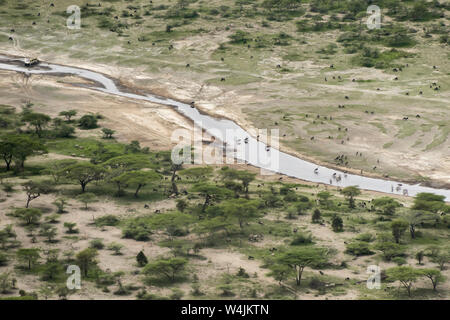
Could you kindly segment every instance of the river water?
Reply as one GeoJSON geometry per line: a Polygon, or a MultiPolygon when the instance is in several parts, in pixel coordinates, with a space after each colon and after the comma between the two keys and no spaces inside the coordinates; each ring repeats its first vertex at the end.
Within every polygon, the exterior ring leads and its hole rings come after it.
{"type": "Polygon", "coordinates": [[[177,111],[193,121],[196,125],[222,141],[226,145],[227,157],[231,151],[233,157],[238,160],[271,172],[275,172],[308,181],[341,187],[352,186],[357,186],[362,189],[390,194],[398,194],[412,196],[422,192],[427,192],[446,196],[446,201],[450,201],[450,190],[426,187],[419,184],[415,185],[406,184],[398,181],[380,179],[351,174],[317,165],[280,151],[272,145],[261,140],[247,132],[234,122],[226,119],[220,119],[200,113],[198,109],[189,104],[153,95],[141,95],[121,91],[113,80],[102,74],[84,69],[41,62],[38,67],[30,68],[23,67],[23,61],[0,55],[1,60],[0,69],[31,74],[62,74],[73,75],[97,82],[100,86],[89,87],[92,89],[119,96],[156,103],[172,107],[177,111]],[[235,135],[229,135],[230,130],[235,135]]]}

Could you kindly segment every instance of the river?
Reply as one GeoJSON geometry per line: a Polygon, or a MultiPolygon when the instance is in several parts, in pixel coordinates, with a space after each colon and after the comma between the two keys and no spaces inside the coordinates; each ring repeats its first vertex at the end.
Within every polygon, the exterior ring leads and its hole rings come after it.
{"type": "Polygon", "coordinates": [[[362,189],[390,194],[396,194],[412,196],[422,192],[427,192],[446,196],[446,201],[450,201],[450,190],[426,187],[419,184],[413,185],[391,180],[367,177],[360,175],[351,174],[321,166],[301,159],[273,148],[250,134],[234,122],[230,120],[216,118],[202,113],[196,108],[191,105],[175,100],[148,94],[144,95],[124,92],[116,85],[114,80],[100,73],[85,69],[41,62],[38,67],[29,68],[23,67],[23,60],[0,55],[0,69],[31,74],[62,74],[73,75],[96,82],[101,86],[92,86],[88,88],[110,94],[138,100],[142,100],[173,107],[177,111],[214,136],[221,136],[226,148],[234,151],[243,148],[243,152],[234,153],[234,157],[241,161],[257,167],[307,181],[332,185],[339,187],[356,186],[362,189]],[[254,156],[263,152],[267,153],[268,158],[278,160],[270,162],[254,156]],[[232,129],[237,135],[229,138],[226,133],[232,129]]]}

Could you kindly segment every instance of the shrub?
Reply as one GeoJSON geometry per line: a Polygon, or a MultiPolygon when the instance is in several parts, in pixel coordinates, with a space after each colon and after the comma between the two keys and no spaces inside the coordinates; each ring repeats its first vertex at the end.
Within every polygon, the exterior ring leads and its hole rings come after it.
{"type": "Polygon", "coordinates": [[[407,262],[405,258],[401,257],[394,257],[392,260],[392,262],[396,263],[399,266],[407,264],[407,262]]]}
{"type": "Polygon", "coordinates": [[[312,222],[315,223],[319,223],[321,220],[321,213],[319,209],[315,209],[312,216],[312,222]]]}
{"type": "Polygon", "coordinates": [[[65,124],[63,124],[53,131],[55,132],[54,133],[55,137],[62,138],[68,138],[72,137],[75,132],[75,130],[72,126],[65,124]]]}
{"type": "Polygon", "coordinates": [[[95,219],[95,224],[97,227],[110,226],[117,226],[120,221],[116,216],[112,215],[106,215],[95,219]]]}
{"type": "Polygon", "coordinates": [[[390,261],[394,258],[396,257],[403,256],[405,253],[405,249],[401,245],[391,242],[380,242],[382,243],[378,243],[375,247],[375,249],[379,250],[382,252],[382,256],[386,261],[390,261]]]}
{"type": "Polygon", "coordinates": [[[240,267],[236,275],[239,277],[245,278],[249,278],[250,277],[247,272],[246,272],[244,268],[240,267]]]}
{"type": "Polygon", "coordinates": [[[114,243],[110,243],[107,248],[115,253],[112,254],[117,255],[122,255],[121,250],[124,246],[121,244],[113,242],[114,243]]]}
{"type": "Polygon", "coordinates": [[[373,254],[367,242],[359,241],[354,241],[346,245],[346,253],[356,256],[370,255],[373,254]]]}
{"type": "Polygon", "coordinates": [[[308,233],[298,233],[294,238],[291,243],[291,245],[304,245],[313,243],[312,236],[312,235],[308,233]]]}
{"type": "Polygon", "coordinates": [[[326,284],[317,277],[313,277],[310,281],[309,284],[309,288],[317,290],[323,288],[325,285],[326,284]]]}
{"type": "Polygon", "coordinates": [[[335,214],[332,219],[332,228],[334,232],[339,232],[343,231],[343,221],[341,217],[335,214]]]}
{"type": "Polygon", "coordinates": [[[298,200],[298,198],[294,191],[293,193],[292,191],[290,192],[288,192],[284,197],[284,201],[289,202],[294,202],[298,200]]]}
{"type": "Polygon", "coordinates": [[[8,261],[8,256],[4,253],[0,252],[0,266],[4,266],[7,265],[8,261]]]}
{"type": "Polygon", "coordinates": [[[133,239],[139,241],[145,241],[149,239],[149,237],[152,233],[150,228],[145,221],[138,219],[134,220],[128,221],[122,231],[123,237],[133,239]]]}
{"type": "Polygon", "coordinates": [[[139,267],[143,267],[148,264],[148,260],[146,256],[143,251],[141,251],[137,254],[136,259],[137,262],[139,267]]]}
{"type": "Polygon", "coordinates": [[[90,247],[96,249],[100,250],[104,248],[103,240],[101,239],[94,239],[90,241],[90,247]]]}
{"type": "Polygon", "coordinates": [[[93,129],[98,127],[97,122],[97,118],[93,115],[83,115],[79,120],[79,124],[80,128],[85,129],[93,129]]]}
{"type": "Polygon", "coordinates": [[[359,235],[356,237],[356,241],[357,240],[365,242],[373,242],[375,240],[375,236],[372,234],[368,233],[364,233],[359,235]]]}

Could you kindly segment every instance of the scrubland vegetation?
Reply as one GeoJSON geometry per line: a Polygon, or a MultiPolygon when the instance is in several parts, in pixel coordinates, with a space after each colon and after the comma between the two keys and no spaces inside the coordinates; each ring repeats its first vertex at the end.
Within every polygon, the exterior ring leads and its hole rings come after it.
{"type": "MultiPolygon", "coordinates": [[[[250,165],[202,166],[172,164],[170,145],[154,144],[160,137],[140,141],[123,139],[124,131],[137,127],[133,119],[124,117],[128,109],[102,113],[80,111],[61,93],[64,100],[56,100],[63,87],[76,80],[60,78],[55,82],[34,76],[16,81],[12,73],[1,71],[3,85],[0,109],[0,299],[434,299],[450,299],[450,207],[441,196],[423,193],[413,198],[382,195],[361,190],[356,186],[339,189],[277,176],[261,176],[250,165]],[[69,290],[66,285],[68,266],[80,266],[82,278],[81,290],[69,290]],[[381,288],[371,290],[366,287],[369,265],[381,267],[381,288]],[[57,103],[41,102],[50,95],[57,103]]],[[[159,0],[55,1],[53,7],[49,2],[0,0],[0,52],[86,67],[111,74],[131,88],[146,89],[191,101],[204,111],[233,119],[244,127],[281,128],[281,146],[292,153],[348,171],[448,187],[449,80],[448,17],[450,6],[446,1],[419,1],[383,0],[376,2],[383,10],[382,29],[368,30],[364,22],[369,0],[227,0],[223,1],[159,0]],[[82,14],[82,28],[77,31],[66,31],[67,5],[79,4],[82,14]]],[[[88,95],[80,88],[80,95],[71,97],[100,105],[108,98],[88,95]]]]}
{"type": "Polygon", "coordinates": [[[1,241],[0,262],[2,298],[39,299],[76,297],[78,292],[66,289],[66,270],[69,265],[78,265],[82,272],[82,290],[94,297],[120,297],[144,299],[217,298],[235,297],[243,298],[292,299],[305,295],[310,297],[387,298],[417,298],[436,299],[448,297],[447,266],[449,259],[448,237],[450,209],[441,196],[420,193],[412,202],[393,198],[362,193],[357,187],[344,188],[338,192],[318,186],[264,179],[249,171],[231,167],[207,167],[172,164],[169,152],[157,152],[141,147],[137,140],[127,144],[115,142],[114,135],[105,138],[99,126],[107,122],[99,115],[83,115],[73,111],[70,120],[63,114],[55,118],[33,111],[33,104],[18,107],[1,105],[4,123],[1,130],[0,151],[3,161],[1,176],[1,241]],[[383,265],[382,289],[367,292],[365,268],[373,264],[383,265]],[[97,129],[86,129],[87,118],[96,123],[97,129]],[[60,137],[62,126],[72,133],[68,137],[60,137]],[[212,255],[222,256],[222,263],[217,264],[212,255]],[[87,131],[91,134],[83,139],[77,136],[87,131]],[[226,266],[235,259],[240,266],[226,266]],[[406,289],[398,291],[397,282],[406,289]]]}

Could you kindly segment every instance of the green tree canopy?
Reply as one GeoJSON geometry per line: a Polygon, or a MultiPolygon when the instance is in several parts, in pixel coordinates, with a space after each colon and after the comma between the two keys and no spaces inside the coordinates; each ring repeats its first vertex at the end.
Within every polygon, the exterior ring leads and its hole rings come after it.
{"type": "Polygon", "coordinates": [[[423,275],[422,271],[420,269],[416,269],[408,266],[398,266],[400,267],[395,267],[387,269],[386,272],[389,281],[399,281],[403,287],[407,290],[408,296],[411,296],[411,289],[414,282],[423,275]]]}
{"type": "Polygon", "coordinates": [[[19,261],[26,263],[28,270],[31,270],[32,268],[40,258],[40,250],[37,248],[20,248],[22,249],[18,249],[16,254],[19,261]]]}
{"type": "Polygon", "coordinates": [[[70,122],[72,117],[76,116],[77,112],[76,110],[66,110],[68,111],[63,111],[59,113],[59,116],[61,116],[65,117],[67,122],[70,122]]]}
{"type": "Polygon", "coordinates": [[[416,195],[412,209],[418,210],[422,210],[436,213],[440,211],[450,212],[450,206],[445,205],[445,196],[437,195],[430,193],[420,193],[416,195]]]}
{"type": "Polygon", "coordinates": [[[86,190],[86,186],[91,182],[100,180],[104,178],[106,171],[105,169],[97,165],[87,162],[82,162],[75,164],[66,168],[62,170],[62,174],[68,179],[78,181],[81,186],[83,194],[86,190]]]}
{"type": "Polygon", "coordinates": [[[400,242],[400,238],[402,237],[409,225],[405,220],[399,219],[393,220],[391,224],[392,234],[397,244],[400,242]]]}
{"type": "Polygon", "coordinates": [[[31,180],[22,184],[22,186],[27,196],[26,208],[28,208],[31,201],[37,198],[43,194],[47,194],[53,191],[52,187],[49,183],[32,181],[31,180]]]}
{"type": "Polygon", "coordinates": [[[355,204],[354,197],[355,197],[361,194],[361,192],[357,186],[350,186],[343,189],[342,188],[342,193],[347,199],[349,203],[349,207],[351,208],[355,208],[355,204]]]}
{"type": "Polygon", "coordinates": [[[223,211],[224,215],[231,221],[237,221],[242,231],[245,223],[262,215],[258,212],[258,201],[254,200],[240,199],[235,199],[233,200],[228,200],[223,202],[219,206],[223,211]]]}
{"type": "Polygon", "coordinates": [[[399,202],[394,199],[390,197],[380,197],[382,198],[373,199],[372,204],[377,212],[379,212],[386,215],[392,215],[395,213],[396,209],[402,206],[399,202]]]}
{"type": "Polygon", "coordinates": [[[205,198],[204,203],[202,207],[202,212],[205,212],[206,208],[213,202],[225,197],[229,197],[232,196],[232,192],[229,190],[222,187],[220,187],[210,183],[199,183],[193,186],[192,190],[193,192],[197,192],[205,198]]]}
{"type": "Polygon", "coordinates": [[[179,171],[179,175],[187,177],[190,179],[194,180],[196,182],[200,181],[199,180],[208,178],[212,175],[213,171],[213,167],[194,167],[186,169],[179,171]]]}
{"type": "Polygon", "coordinates": [[[129,185],[133,185],[136,187],[134,195],[137,199],[138,194],[142,187],[143,187],[150,183],[161,180],[161,175],[152,170],[140,171],[134,171],[126,172],[112,180],[118,183],[129,185]]]}
{"type": "Polygon", "coordinates": [[[78,253],[76,256],[76,261],[82,271],[87,278],[88,274],[88,273],[91,268],[97,264],[96,258],[98,254],[97,250],[92,248],[86,248],[78,253]]]}
{"type": "Polygon", "coordinates": [[[28,112],[30,113],[25,113],[22,118],[22,122],[23,121],[29,124],[35,128],[35,132],[38,136],[40,139],[42,136],[42,132],[45,126],[50,122],[51,118],[47,115],[40,113],[28,112]]]}
{"type": "Polygon", "coordinates": [[[254,180],[256,176],[256,174],[247,171],[239,170],[232,169],[228,167],[223,167],[220,172],[221,175],[227,180],[239,180],[242,184],[243,189],[246,196],[248,197],[249,187],[250,182],[254,180]]]}
{"type": "Polygon", "coordinates": [[[319,267],[328,262],[328,250],[324,248],[308,247],[296,247],[281,254],[276,260],[278,264],[283,265],[287,265],[294,269],[296,276],[296,282],[299,287],[301,283],[302,274],[305,267],[315,268],[319,267]]]}
{"type": "Polygon", "coordinates": [[[40,219],[42,215],[42,211],[40,209],[34,208],[20,208],[15,210],[15,216],[22,220],[26,225],[37,224],[38,224],[40,219]]]}
{"type": "Polygon", "coordinates": [[[97,196],[94,194],[89,192],[85,192],[77,196],[76,199],[81,202],[85,204],[85,210],[88,210],[88,205],[89,203],[93,203],[97,201],[97,196]]]}
{"type": "Polygon", "coordinates": [[[442,282],[445,281],[445,278],[439,270],[430,268],[426,268],[424,269],[420,269],[421,273],[427,278],[431,281],[433,288],[434,291],[438,290],[437,289],[437,285],[442,282]]]}
{"type": "Polygon", "coordinates": [[[176,258],[164,258],[148,263],[144,268],[142,273],[153,276],[156,275],[162,275],[172,282],[175,281],[177,275],[179,275],[185,268],[188,262],[186,259],[182,258],[174,257],[176,258]]]}
{"type": "Polygon", "coordinates": [[[92,129],[97,128],[97,118],[93,115],[85,115],[81,117],[78,122],[81,129],[92,129]]]}
{"type": "Polygon", "coordinates": [[[27,158],[33,155],[39,154],[48,152],[43,143],[38,140],[25,135],[10,135],[1,138],[0,143],[0,155],[5,162],[7,172],[11,167],[11,162],[14,161],[16,166],[16,170],[21,170],[24,168],[24,164],[27,158]]]}

